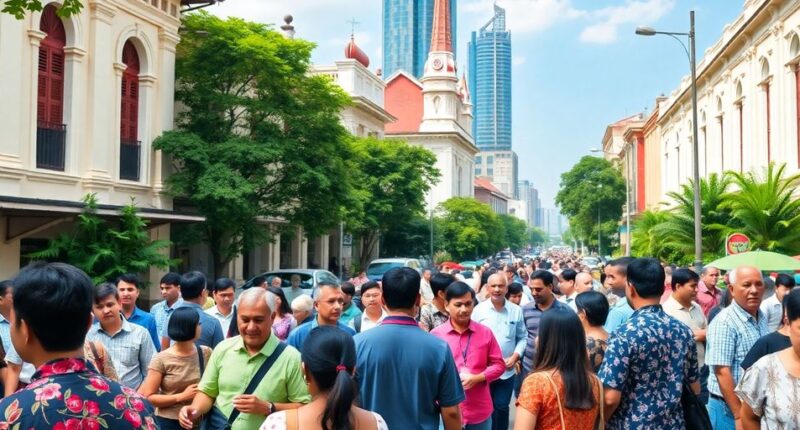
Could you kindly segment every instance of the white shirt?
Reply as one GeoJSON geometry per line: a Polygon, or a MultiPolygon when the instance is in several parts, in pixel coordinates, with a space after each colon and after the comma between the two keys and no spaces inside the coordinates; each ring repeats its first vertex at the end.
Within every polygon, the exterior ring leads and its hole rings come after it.
{"type": "Polygon", "coordinates": [[[430,303],[434,297],[431,285],[426,279],[422,278],[420,282],[420,291],[425,303],[430,303]]]}
{"type": "Polygon", "coordinates": [[[574,311],[577,313],[577,308],[575,302],[575,298],[577,297],[578,293],[579,292],[575,291],[569,296],[564,296],[560,298],[558,300],[567,305],[574,311]]]}
{"type": "MultiPolygon", "coordinates": [[[[707,319],[703,313],[701,306],[697,302],[692,302],[689,308],[683,307],[671,294],[662,305],[662,308],[665,313],[681,322],[693,330],[704,330],[708,328],[708,324],[707,319]]],[[[703,367],[705,363],[705,342],[696,342],[698,362],[698,367],[703,367]]]]}
{"type": "Polygon", "coordinates": [[[216,305],[204,311],[209,315],[213,316],[215,318],[219,321],[222,328],[223,336],[227,337],[233,314],[233,308],[227,316],[223,315],[216,306],[216,305]]]}
{"type": "Polygon", "coordinates": [[[777,296],[774,294],[763,301],[760,306],[760,310],[766,315],[767,322],[770,332],[778,330],[783,317],[783,311],[782,304],[778,301],[777,296]]]}
{"type": "MultiPolygon", "coordinates": [[[[380,317],[377,322],[374,322],[368,318],[366,312],[362,312],[360,316],[361,322],[360,332],[362,333],[371,329],[379,325],[388,315],[385,310],[382,309],[382,313],[380,317]]],[[[348,323],[351,328],[355,329],[355,318],[348,323]]]]}

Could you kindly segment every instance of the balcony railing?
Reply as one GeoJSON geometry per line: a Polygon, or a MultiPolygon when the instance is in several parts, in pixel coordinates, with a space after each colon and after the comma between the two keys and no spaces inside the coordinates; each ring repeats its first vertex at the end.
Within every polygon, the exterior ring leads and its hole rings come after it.
{"type": "Polygon", "coordinates": [[[65,170],[66,129],[67,125],[40,121],[37,124],[36,164],[38,168],[61,171],[65,170]]]}
{"type": "Polygon", "coordinates": [[[140,181],[141,142],[139,141],[121,138],[120,153],[120,179],[135,181],[140,181]]]}

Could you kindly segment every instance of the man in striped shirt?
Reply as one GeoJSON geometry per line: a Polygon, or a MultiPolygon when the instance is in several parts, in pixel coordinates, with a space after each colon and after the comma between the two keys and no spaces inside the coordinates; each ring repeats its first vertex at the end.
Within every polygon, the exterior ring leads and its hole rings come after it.
{"type": "Polygon", "coordinates": [[[155,348],[148,332],[140,326],[128,322],[121,316],[121,307],[116,286],[109,283],[102,283],[95,288],[93,312],[97,321],[92,326],[86,336],[87,341],[101,341],[112,360],[120,379],[120,383],[134,390],[138,388],[146,375],[148,366],[155,352],[155,348]]]}

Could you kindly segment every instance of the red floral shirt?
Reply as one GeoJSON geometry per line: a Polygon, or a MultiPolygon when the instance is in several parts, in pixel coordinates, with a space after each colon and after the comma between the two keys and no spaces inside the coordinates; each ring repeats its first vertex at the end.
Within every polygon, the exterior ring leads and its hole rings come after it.
{"type": "Polygon", "coordinates": [[[156,430],[153,408],[145,399],[132,390],[108,379],[98,374],[94,368],[82,359],[74,358],[54,360],[41,366],[32,378],[32,383],[23,389],[0,401],[0,430],[26,430],[30,429],[43,430],[98,430],[102,429],[117,430],[156,430]]]}

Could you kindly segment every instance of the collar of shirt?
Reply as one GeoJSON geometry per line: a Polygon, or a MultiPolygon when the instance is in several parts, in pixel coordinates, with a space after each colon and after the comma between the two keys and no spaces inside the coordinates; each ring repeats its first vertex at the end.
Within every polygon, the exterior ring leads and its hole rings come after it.
{"type": "MultiPolygon", "coordinates": [[[[269,357],[274,351],[278,345],[279,341],[275,335],[270,332],[269,337],[257,354],[265,355],[265,357],[269,357]]],[[[249,355],[249,353],[245,345],[241,336],[239,336],[233,348],[235,350],[242,351],[249,355]]]]}
{"type": "MultiPolygon", "coordinates": [[[[381,315],[378,320],[377,322],[382,322],[388,315],[385,310],[381,309],[381,315]]],[[[372,320],[368,317],[366,311],[362,312],[361,317],[362,321],[370,321],[372,320]]]]}
{"type": "Polygon", "coordinates": [[[419,326],[415,319],[410,317],[404,316],[386,316],[383,321],[381,325],[399,325],[419,327],[419,326]]]}
{"type": "Polygon", "coordinates": [[[218,306],[216,305],[211,308],[210,309],[214,316],[217,316],[221,318],[231,318],[233,315],[233,309],[226,315],[222,314],[219,310],[218,306]]]}
{"type": "Polygon", "coordinates": [[[166,311],[168,312],[173,310],[182,306],[184,302],[182,298],[179,297],[173,304],[172,306],[169,306],[165,300],[164,302],[164,306],[166,311]]]}
{"type": "Polygon", "coordinates": [[[675,299],[673,295],[669,295],[666,301],[667,302],[668,302],[676,308],[682,310],[687,311],[691,311],[695,306],[699,306],[694,302],[693,302],[687,307],[683,306],[677,299],[675,299]]]}
{"type": "MultiPolygon", "coordinates": [[[[558,300],[554,296],[552,304],[546,309],[550,310],[557,307],[565,307],[566,305],[562,302],[558,300]]],[[[539,307],[539,303],[534,300],[530,302],[536,310],[540,311],[541,312],[545,312],[546,310],[542,310],[540,306],[539,307]]],[[[508,303],[508,301],[505,302],[508,303]]]]}
{"type": "Polygon", "coordinates": [[[0,315],[0,324],[5,323],[10,325],[10,323],[1,313],[0,315]]]}
{"type": "Polygon", "coordinates": [[[713,291],[707,287],[705,283],[703,281],[699,281],[698,286],[698,293],[705,293],[714,296],[718,293],[718,288],[714,287],[713,291]]]}
{"type": "Polygon", "coordinates": [[[733,308],[732,312],[743,322],[750,322],[753,324],[758,325],[758,321],[765,317],[759,309],[757,313],[758,319],[755,318],[749,313],[745,310],[734,300],[730,303],[732,304],[729,306],[733,308]]]}
{"type": "Polygon", "coordinates": [[[35,380],[52,377],[51,376],[85,372],[89,370],[87,362],[81,358],[63,358],[50,361],[41,366],[33,376],[31,380],[35,380]]]}
{"type": "Polygon", "coordinates": [[[653,305],[648,305],[640,308],[635,311],[635,314],[646,314],[662,312],[662,306],[659,304],[655,304],[653,305]]]}
{"type": "Polygon", "coordinates": [[[95,327],[98,332],[102,332],[108,336],[113,337],[117,335],[122,332],[131,332],[132,330],[131,324],[120,312],[120,317],[122,320],[122,324],[119,331],[113,334],[109,333],[103,328],[101,323],[99,321],[95,327]]]}
{"type": "Polygon", "coordinates": [[[471,320],[466,329],[464,333],[460,333],[452,326],[451,319],[447,319],[449,320],[443,324],[448,333],[454,333],[460,335],[461,335],[468,332],[475,332],[475,325],[479,323],[477,323],[471,320]]]}
{"type": "Polygon", "coordinates": [[[136,306],[135,307],[130,319],[138,318],[143,317],[149,314],[136,306]]]}

